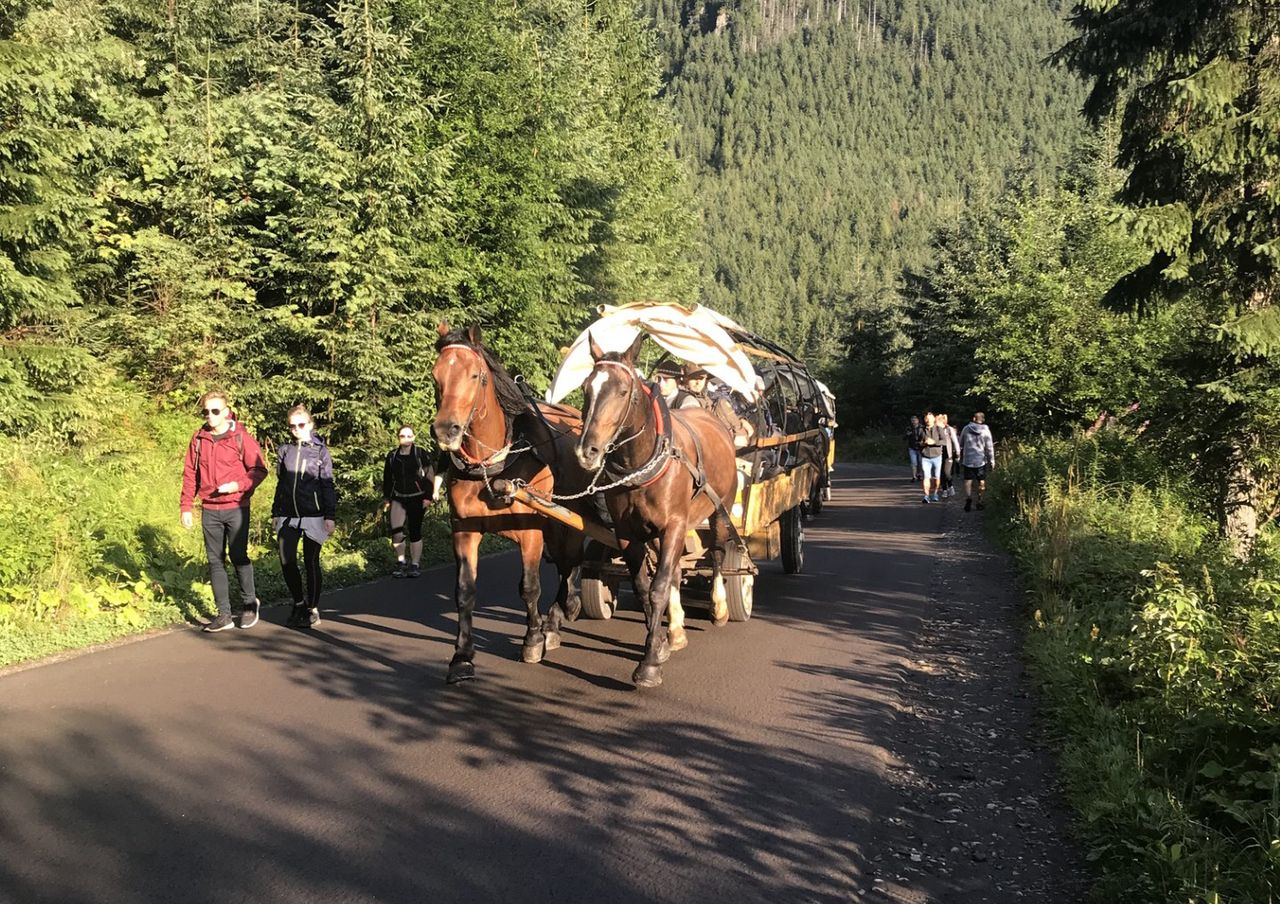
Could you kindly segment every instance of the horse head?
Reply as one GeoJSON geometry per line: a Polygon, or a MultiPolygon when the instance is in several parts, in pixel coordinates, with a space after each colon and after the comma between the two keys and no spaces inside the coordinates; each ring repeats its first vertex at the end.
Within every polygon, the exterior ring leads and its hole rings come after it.
{"type": "Polygon", "coordinates": [[[620,434],[637,414],[645,416],[642,383],[634,365],[646,335],[642,332],[624,353],[604,352],[589,332],[589,347],[595,366],[583,386],[584,400],[584,414],[582,434],[574,448],[579,464],[588,471],[598,470],[607,454],[613,449],[620,434]]]}
{"type": "Polygon", "coordinates": [[[437,393],[437,413],[432,425],[432,431],[441,449],[455,452],[459,450],[478,413],[485,411],[491,381],[490,370],[483,353],[479,326],[474,325],[462,330],[451,330],[447,322],[441,322],[438,327],[439,338],[435,346],[439,354],[432,373],[437,393]]]}

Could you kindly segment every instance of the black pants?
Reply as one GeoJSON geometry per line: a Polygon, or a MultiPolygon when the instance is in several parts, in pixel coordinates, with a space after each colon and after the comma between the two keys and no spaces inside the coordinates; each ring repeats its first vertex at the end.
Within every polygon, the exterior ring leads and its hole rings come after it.
{"type": "Polygon", "coordinates": [[[301,528],[285,523],[278,533],[278,550],[284,578],[293,598],[294,604],[303,603],[312,608],[317,607],[322,588],[322,576],[320,564],[321,544],[308,537],[301,528]],[[304,595],[303,578],[297,563],[298,541],[302,539],[304,567],[306,572],[306,591],[304,595]]]}
{"type": "Polygon", "coordinates": [[[231,615],[229,581],[225,563],[228,553],[231,562],[236,571],[240,586],[242,607],[254,601],[256,597],[253,570],[247,551],[249,527],[249,509],[245,507],[216,510],[202,508],[201,522],[214,597],[219,615],[231,615]]]}
{"type": "Polygon", "coordinates": [[[941,481],[942,489],[947,490],[953,488],[953,469],[954,461],[949,457],[944,457],[941,474],[942,474],[941,481]]]}
{"type": "Polygon", "coordinates": [[[392,506],[400,506],[404,513],[404,520],[402,525],[391,529],[392,540],[397,543],[402,542],[407,531],[409,542],[420,542],[422,538],[422,527],[424,519],[423,496],[409,497],[395,496],[392,501],[392,506]]]}

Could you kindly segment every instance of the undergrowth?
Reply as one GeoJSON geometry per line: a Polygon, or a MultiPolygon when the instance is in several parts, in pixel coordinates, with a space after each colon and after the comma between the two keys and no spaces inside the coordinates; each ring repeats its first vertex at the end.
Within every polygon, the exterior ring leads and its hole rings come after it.
{"type": "Polygon", "coordinates": [[[995,473],[991,494],[1007,517],[1001,530],[1024,570],[1033,598],[1027,650],[1059,736],[1064,777],[1089,855],[1101,870],[1094,897],[1107,902],[1273,902],[1280,890],[1280,543],[1265,534],[1252,562],[1237,563],[1218,539],[1215,524],[1193,503],[1195,491],[1183,476],[1129,435],[1113,433],[1026,445],[995,473]]]}

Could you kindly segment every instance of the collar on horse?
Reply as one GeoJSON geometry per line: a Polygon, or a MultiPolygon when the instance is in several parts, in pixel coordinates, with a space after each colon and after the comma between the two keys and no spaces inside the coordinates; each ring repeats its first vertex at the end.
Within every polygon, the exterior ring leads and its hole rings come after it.
{"type": "Polygon", "coordinates": [[[463,445],[456,451],[449,451],[450,462],[454,470],[465,479],[488,479],[500,474],[515,461],[519,453],[512,454],[514,418],[510,417],[498,406],[505,423],[505,440],[503,446],[484,459],[477,459],[465,450],[465,440],[480,403],[479,396],[489,381],[488,365],[481,354],[472,346],[461,343],[453,343],[440,348],[441,352],[451,349],[460,349],[469,352],[479,358],[484,365],[479,376],[479,386],[470,411],[463,427],[463,445]]]}

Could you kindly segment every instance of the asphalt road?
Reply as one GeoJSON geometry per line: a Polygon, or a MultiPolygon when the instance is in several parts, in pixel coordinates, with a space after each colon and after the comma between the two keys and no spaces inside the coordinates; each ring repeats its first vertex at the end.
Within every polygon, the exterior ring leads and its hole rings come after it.
{"type": "Polygon", "coordinates": [[[688,649],[672,656],[659,689],[637,692],[628,681],[644,639],[638,611],[569,625],[563,647],[538,666],[519,662],[524,613],[518,606],[514,557],[489,557],[480,567],[478,680],[455,688],[443,683],[453,636],[452,567],[433,570],[416,581],[387,580],[327,595],[322,627],[307,634],[282,627],[287,608],[271,608],[256,628],[213,635],[187,630],[0,677],[0,900],[7,902],[521,902],[851,901],[872,890],[869,875],[901,796],[889,778],[905,667],[922,624],[944,506],[920,506],[895,469],[843,465],[837,472],[834,501],[806,531],[806,573],[787,577],[776,562],[762,563],[751,622],[712,628],[704,610],[690,608],[688,649]]]}

